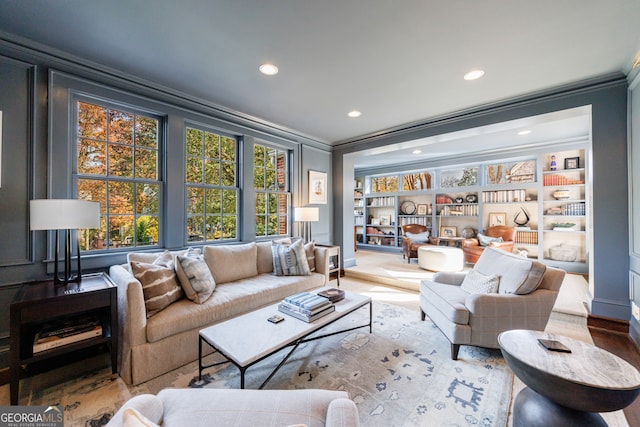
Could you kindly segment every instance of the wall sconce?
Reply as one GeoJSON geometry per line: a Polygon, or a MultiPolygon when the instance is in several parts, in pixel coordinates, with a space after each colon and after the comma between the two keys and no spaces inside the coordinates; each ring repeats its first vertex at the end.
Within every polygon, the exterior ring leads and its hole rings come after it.
{"type": "Polygon", "coordinates": [[[73,229],[100,228],[100,202],[70,199],[42,199],[30,201],[30,230],[55,230],[55,251],[54,284],[64,284],[81,281],[80,242],[76,237],[77,263],[77,274],[72,274],[71,267],[72,248],[71,243],[71,234],[73,229]],[[59,230],[64,230],[65,251],[64,256],[64,276],[59,277],[59,261],[60,255],[59,230]]]}
{"type": "Polygon", "coordinates": [[[311,234],[311,222],[315,222],[319,221],[319,208],[315,207],[299,207],[294,209],[294,221],[302,223],[302,237],[305,243],[309,243],[312,239],[311,234]]]}

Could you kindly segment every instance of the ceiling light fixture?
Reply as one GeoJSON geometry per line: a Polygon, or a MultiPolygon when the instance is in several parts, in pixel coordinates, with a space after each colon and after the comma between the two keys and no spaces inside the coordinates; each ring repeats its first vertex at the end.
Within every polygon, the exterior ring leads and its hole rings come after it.
{"type": "Polygon", "coordinates": [[[262,74],[270,76],[275,75],[279,72],[278,67],[274,65],[269,63],[266,63],[259,66],[259,70],[262,74]]]}
{"type": "Polygon", "coordinates": [[[420,149],[416,149],[411,152],[414,154],[420,154],[422,151],[420,149]]]}
{"type": "Polygon", "coordinates": [[[484,70],[476,69],[478,70],[473,70],[469,72],[464,75],[464,79],[468,81],[475,80],[481,77],[485,74],[484,70]]]}
{"type": "Polygon", "coordinates": [[[522,136],[525,135],[530,134],[532,131],[528,129],[524,129],[526,130],[522,130],[518,132],[518,135],[522,136]]]}
{"type": "Polygon", "coordinates": [[[349,117],[354,118],[361,116],[361,112],[357,110],[352,110],[354,111],[350,111],[348,114],[349,117]]]}

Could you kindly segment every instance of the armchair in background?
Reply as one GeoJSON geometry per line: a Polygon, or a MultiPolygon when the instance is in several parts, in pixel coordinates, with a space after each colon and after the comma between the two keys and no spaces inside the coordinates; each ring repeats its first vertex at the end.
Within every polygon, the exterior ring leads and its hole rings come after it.
{"type": "Polygon", "coordinates": [[[491,247],[504,250],[508,252],[512,252],[514,246],[516,234],[516,229],[512,227],[502,226],[494,226],[488,228],[484,234],[478,234],[477,238],[470,238],[462,240],[462,247],[464,254],[464,263],[475,264],[486,247],[491,247]]]}
{"type": "Polygon", "coordinates": [[[432,244],[429,232],[427,226],[418,224],[406,224],[402,226],[403,233],[402,240],[402,245],[403,259],[406,258],[408,263],[410,263],[411,259],[418,257],[418,248],[422,246],[432,244]]]}

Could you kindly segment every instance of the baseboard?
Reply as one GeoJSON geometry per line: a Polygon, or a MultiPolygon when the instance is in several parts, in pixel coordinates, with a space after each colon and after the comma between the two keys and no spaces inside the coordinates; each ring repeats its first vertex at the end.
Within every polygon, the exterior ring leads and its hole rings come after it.
{"type": "Polygon", "coordinates": [[[587,318],[587,325],[590,330],[595,329],[612,333],[620,334],[629,335],[629,322],[627,321],[589,314],[587,318]]]}

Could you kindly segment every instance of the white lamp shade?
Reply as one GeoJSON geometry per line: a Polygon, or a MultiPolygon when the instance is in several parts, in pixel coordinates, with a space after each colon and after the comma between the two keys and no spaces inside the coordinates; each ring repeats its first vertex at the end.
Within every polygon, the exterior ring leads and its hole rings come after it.
{"type": "Polygon", "coordinates": [[[315,207],[299,207],[294,209],[294,220],[297,222],[315,222],[319,221],[319,208],[315,207]]]}
{"type": "Polygon", "coordinates": [[[78,229],[95,228],[100,228],[100,202],[70,199],[40,199],[40,200],[30,200],[30,230],[78,229]]]}

